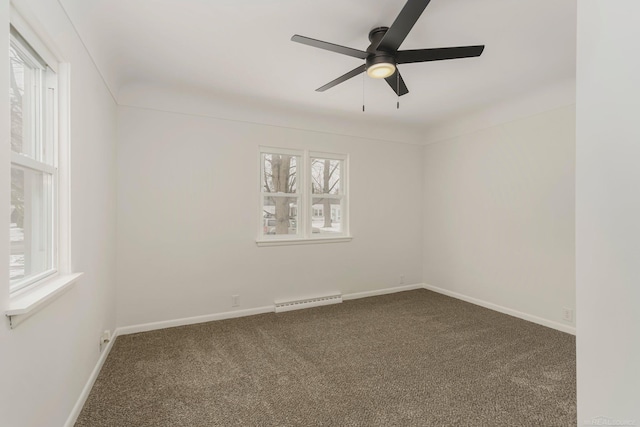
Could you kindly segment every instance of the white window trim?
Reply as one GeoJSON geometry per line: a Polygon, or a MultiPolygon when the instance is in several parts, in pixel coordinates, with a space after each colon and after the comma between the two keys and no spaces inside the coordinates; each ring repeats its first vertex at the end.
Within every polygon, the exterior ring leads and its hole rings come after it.
{"type": "Polygon", "coordinates": [[[34,314],[41,309],[68,290],[84,273],[76,273],[74,274],[58,274],[45,280],[34,287],[29,287],[24,292],[17,296],[11,298],[9,305],[4,314],[8,317],[11,329],[13,329],[24,320],[34,314]]]}
{"type": "Polygon", "coordinates": [[[306,150],[296,150],[267,146],[260,146],[258,152],[258,169],[259,173],[258,180],[259,197],[258,210],[258,223],[256,244],[260,247],[311,244],[338,243],[348,242],[352,240],[349,229],[349,158],[348,154],[331,153],[306,150]],[[297,193],[293,193],[290,197],[298,197],[299,201],[297,208],[298,212],[298,235],[276,235],[265,238],[263,231],[263,209],[264,197],[272,193],[263,192],[263,184],[264,166],[262,158],[263,154],[282,154],[300,157],[301,161],[297,173],[297,193]],[[327,236],[320,237],[313,235],[311,219],[313,194],[309,188],[309,179],[312,158],[319,158],[343,161],[344,169],[340,178],[342,194],[334,197],[346,200],[341,213],[342,232],[327,236]]]}
{"type": "MultiPolygon", "coordinates": [[[[68,290],[84,273],[71,271],[70,187],[70,65],[64,62],[56,49],[50,44],[44,42],[49,39],[42,30],[29,24],[23,16],[30,16],[24,10],[18,11],[11,3],[11,24],[56,74],[58,93],[54,121],[56,138],[54,149],[57,154],[57,182],[54,195],[55,212],[54,231],[56,238],[57,263],[55,272],[29,286],[10,293],[8,305],[4,311],[12,328],[41,309],[68,290]]],[[[27,161],[18,157],[16,163],[27,161]]]]}
{"type": "Polygon", "coordinates": [[[49,38],[37,26],[31,25],[30,22],[35,22],[35,18],[29,19],[29,23],[25,18],[29,18],[31,14],[26,10],[18,10],[12,1],[10,9],[10,23],[48,65],[54,72],[58,73],[58,66],[62,61],[60,60],[61,56],[56,48],[45,41],[49,38]]]}

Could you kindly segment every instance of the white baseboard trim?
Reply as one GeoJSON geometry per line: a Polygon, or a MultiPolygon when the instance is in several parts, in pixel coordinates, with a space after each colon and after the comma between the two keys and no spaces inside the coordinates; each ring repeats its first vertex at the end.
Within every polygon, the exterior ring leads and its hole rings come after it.
{"type": "Polygon", "coordinates": [[[547,327],[571,334],[576,336],[576,328],[572,326],[539,317],[502,306],[452,291],[423,283],[423,288],[429,290],[448,296],[458,299],[480,306],[499,312],[538,324],[547,327]]]}
{"type": "MultiPolygon", "coordinates": [[[[117,335],[124,335],[174,327],[227,319],[242,317],[273,312],[276,310],[274,305],[255,308],[219,313],[178,319],[126,326],[117,328],[117,335]]],[[[415,284],[402,286],[348,294],[342,295],[342,300],[347,300],[387,294],[423,288],[423,284],[415,284]]]]}
{"type": "Polygon", "coordinates": [[[98,376],[111,350],[118,335],[117,328],[112,335],[109,342],[102,352],[81,393],[66,421],[63,427],[73,427],[87,399],[98,376]]]}
{"type": "Polygon", "coordinates": [[[413,290],[418,289],[422,289],[424,286],[424,284],[420,283],[419,284],[405,285],[396,287],[379,289],[375,290],[345,294],[342,297],[343,300],[350,300],[368,297],[375,296],[383,295],[400,292],[413,290]]]}
{"type": "Polygon", "coordinates": [[[136,325],[121,327],[117,328],[118,335],[126,335],[130,334],[174,327],[208,322],[212,321],[228,319],[267,313],[274,312],[274,306],[266,306],[250,309],[232,311],[212,314],[192,317],[136,325]]]}

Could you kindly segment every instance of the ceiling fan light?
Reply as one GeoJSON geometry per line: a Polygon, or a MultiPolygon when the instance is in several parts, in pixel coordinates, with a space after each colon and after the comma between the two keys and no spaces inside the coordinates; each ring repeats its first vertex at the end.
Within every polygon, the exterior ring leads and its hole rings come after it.
{"type": "Polygon", "coordinates": [[[393,63],[381,62],[382,63],[371,64],[367,69],[367,73],[369,77],[379,79],[386,78],[391,76],[395,73],[396,69],[395,65],[393,63]]]}

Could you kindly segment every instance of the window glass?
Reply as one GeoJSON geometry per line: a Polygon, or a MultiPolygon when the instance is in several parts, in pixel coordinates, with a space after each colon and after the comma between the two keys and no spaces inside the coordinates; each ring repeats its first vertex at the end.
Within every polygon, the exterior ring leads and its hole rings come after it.
{"type": "Polygon", "coordinates": [[[298,232],[297,223],[298,225],[297,210],[297,198],[285,197],[272,197],[264,197],[263,210],[263,233],[266,235],[296,235],[298,232]]]}
{"type": "Polygon", "coordinates": [[[11,170],[11,211],[10,234],[10,281],[11,285],[25,281],[53,268],[52,239],[52,224],[51,175],[37,171],[13,166],[11,170]]]}
{"type": "Polygon", "coordinates": [[[312,202],[312,207],[314,214],[312,218],[312,229],[313,233],[324,234],[331,234],[342,233],[341,220],[342,203],[340,198],[333,198],[313,197],[312,202]]]}
{"type": "Polygon", "coordinates": [[[313,158],[311,164],[312,190],[314,194],[340,194],[340,185],[341,161],[339,160],[323,159],[313,158]]]}
{"type": "Polygon", "coordinates": [[[269,154],[263,154],[263,191],[269,193],[297,193],[297,166],[299,162],[298,157],[292,155],[267,153],[269,154]]]}

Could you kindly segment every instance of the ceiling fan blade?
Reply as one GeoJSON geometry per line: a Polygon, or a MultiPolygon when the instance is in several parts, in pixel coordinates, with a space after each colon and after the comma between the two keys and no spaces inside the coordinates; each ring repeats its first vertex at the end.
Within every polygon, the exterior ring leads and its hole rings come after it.
{"type": "Polygon", "coordinates": [[[444,48],[439,48],[412,50],[398,51],[396,58],[398,64],[444,60],[463,58],[476,57],[480,56],[484,49],[485,45],[479,45],[475,46],[452,47],[444,48]]]}
{"type": "Polygon", "coordinates": [[[376,50],[382,50],[388,52],[396,52],[415,24],[431,0],[408,0],[398,16],[379,43],[376,50]]]}
{"type": "Polygon", "coordinates": [[[396,72],[391,76],[385,79],[389,85],[394,91],[398,96],[403,96],[409,92],[407,87],[401,75],[396,68],[396,72]],[[398,80],[399,77],[399,82],[398,80]]]}
{"type": "Polygon", "coordinates": [[[322,49],[354,57],[361,59],[365,59],[368,55],[367,52],[351,48],[330,43],[306,37],[298,35],[294,35],[291,39],[292,41],[322,49]]]}
{"type": "Polygon", "coordinates": [[[345,82],[345,81],[362,73],[366,70],[366,65],[364,64],[334,80],[319,88],[315,91],[321,92],[325,91],[341,83],[345,82]]]}

